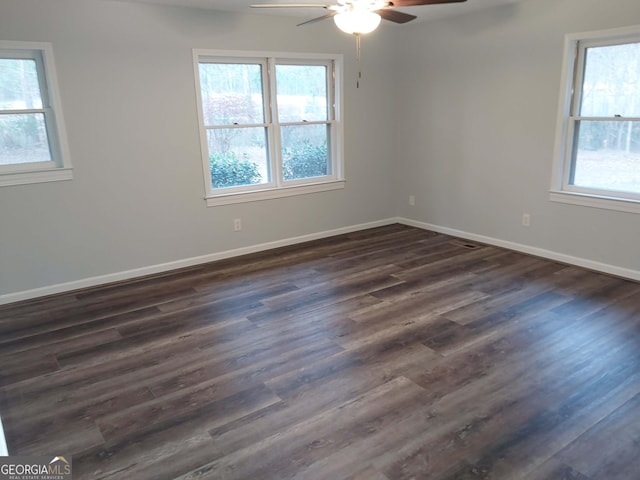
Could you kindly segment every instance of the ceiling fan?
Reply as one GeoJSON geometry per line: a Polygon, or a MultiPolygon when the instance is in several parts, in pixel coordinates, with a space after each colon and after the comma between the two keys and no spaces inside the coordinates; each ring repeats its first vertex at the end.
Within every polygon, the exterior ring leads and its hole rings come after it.
{"type": "Polygon", "coordinates": [[[298,24],[298,26],[309,24],[327,19],[333,18],[336,25],[343,31],[357,36],[375,30],[383,19],[400,24],[415,20],[416,16],[396,10],[396,7],[407,7],[425,5],[456,3],[464,2],[467,0],[337,0],[336,4],[280,3],[250,5],[254,8],[321,8],[328,10],[327,14],[298,24]]]}
{"type": "Polygon", "coordinates": [[[332,18],[339,29],[356,37],[356,59],[358,63],[358,74],[356,85],[359,89],[362,74],[361,63],[361,35],[374,31],[383,19],[399,24],[406,23],[418,17],[396,10],[396,7],[405,7],[466,2],[466,0],[336,0],[336,4],[283,3],[259,4],[249,5],[253,8],[322,8],[328,11],[326,14],[298,24],[300,26],[309,24],[332,18]]]}

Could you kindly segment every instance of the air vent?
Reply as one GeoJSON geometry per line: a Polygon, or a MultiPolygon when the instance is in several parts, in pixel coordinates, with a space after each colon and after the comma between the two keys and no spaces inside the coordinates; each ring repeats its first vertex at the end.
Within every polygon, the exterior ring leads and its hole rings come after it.
{"type": "Polygon", "coordinates": [[[475,249],[480,248],[480,245],[474,244],[467,241],[461,240],[455,240],[451,242],[450,243],[456,246],[471,250],[475,249]]]}

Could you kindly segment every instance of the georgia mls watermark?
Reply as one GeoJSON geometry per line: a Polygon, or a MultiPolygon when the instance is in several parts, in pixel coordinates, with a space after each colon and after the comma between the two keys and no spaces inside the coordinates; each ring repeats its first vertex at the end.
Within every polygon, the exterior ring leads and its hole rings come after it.
{"type": "Polygon", "coordinates": [[[0,480],[72,480],[72,460],[70,455],[63,456],[18,456],[0,457],[0,480]]]}

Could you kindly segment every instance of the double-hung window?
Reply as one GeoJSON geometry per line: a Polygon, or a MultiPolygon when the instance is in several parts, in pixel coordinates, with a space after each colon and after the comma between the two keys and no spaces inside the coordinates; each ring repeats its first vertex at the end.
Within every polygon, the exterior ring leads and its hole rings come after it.
{"type": "Polygon", "coordinates": [[[205,50],[194,50],[196,85],[206,199],[209,206],[280,197],[334,189],[344,187],[342,151],[342,133],[340,91],[341,56],[224,52],[205,50]]]}
{"type": "Polygon", "coordinates": [[[555,165],[552,183],[552,200],[590,206],[636,212],[640,212],[640,27],[570,35],[566,36],[563,82],[559,109],[555,165]]]}
{"type": "Polygon", "coordinates": [[[47,43],[23,42],[0,42],[0,186],[34,183],[70,179],[72,175],[55,75],[51,45],[47,43]]]}

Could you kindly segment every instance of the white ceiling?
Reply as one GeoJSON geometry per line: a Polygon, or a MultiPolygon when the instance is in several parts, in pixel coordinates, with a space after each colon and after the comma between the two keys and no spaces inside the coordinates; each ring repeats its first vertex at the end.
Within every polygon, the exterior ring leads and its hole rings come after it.
{"type": "MultiPolygon", "coordinates": [[[[251,9],[248,5],[262,3],[288,3],[335,4],[335,0],[222,0],[124,0],[134,3],[140,3],[201,8],[233,12],[273,15],[285,15],[308,19],[323,15],[325,11],[320,8],[316,9],[308,8],[297,9],[293,8],[289,9],[280,8],[270,9],[251,9]]],[[[467,13],[503,5],[517,3],[524,0],[468,0],[464,3],[437,5],[430,5],[400,8],[399,10],[415,15],[419,18],[415,22],[433,20],[467,13]]]]}

